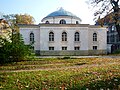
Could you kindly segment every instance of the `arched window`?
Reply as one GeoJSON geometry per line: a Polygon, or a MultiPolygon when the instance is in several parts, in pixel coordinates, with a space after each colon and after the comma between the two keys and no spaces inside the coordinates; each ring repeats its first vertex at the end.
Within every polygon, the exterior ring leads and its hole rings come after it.
{"type": "Polygon", "coordinates": [[[31,32],[30,35],[30,43],[34,43],[34,33],[31,32]]]}
{"type": "Polygon", "coordinates": [[[79,32],[76,32],[74,36],[74,41],[79,41],[79,32]]]}
{"type": "Polygon", "coordinates": [[[76,20],[76,24],[79,24],[78,20],[77,22],[76,20]]]}
{"type": "Polygon", "coordinates": [[[49,21],[44,22],[47,24],[49,24],[49,21]]]}
{"type": "Polygon", "coordinates": [[[97,33],[93,33],[93,41],[97,41],[97,33]]]}
{"type": "Polygon", "coordinates": [[[68,33],[64,32],[62,34],[62,41],[67,41],[67,34],[68,33]]]}
{"type": "Polygon", "coordinates": [[[66,24],[66,22],[63,18],[62,21],[61,19],[59,23],[62,24],[66,24]]]}
{"type": "Polygon", "coordinates": [[[54,34],[55,33],[51,32],[49,34],[49,41],[54,41],[54,34]]]}

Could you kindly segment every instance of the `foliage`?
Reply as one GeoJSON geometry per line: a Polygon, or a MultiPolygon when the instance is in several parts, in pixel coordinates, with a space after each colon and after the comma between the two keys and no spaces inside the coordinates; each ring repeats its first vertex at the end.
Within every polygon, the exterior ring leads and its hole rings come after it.
{"type": "Polygon", "coordinates": [[[11,41],[12,42],[9,41],[5,38],[0,37],[0,47],[1,45],[0,50],[0,63],[5,63],[9,62],[18,61],[25,59],[26,56],[30,55],[32,51],[30,50],[30,46],[25,45],[20,34],[18,33],[14,33],[16,34],[11,34],[13,35],[9,37],[11,41]]]}
{"type": "Polygon", "coordinates": [[[11,57],[14,61],[18,60],[17,61],[24,59],[25,57],[30,55],[32,51],[30,50],[30,46],[29,45],[25,45],[23,41],[22,36],[18,33],[12,36],[13,39],[12,44],[12,48],[11,53],[12,51],[11,56],[13,57],[11,57]]]}
{"type": "Polygon", "coordinates": [[[25,14],[21,15],[23,14],[11,14],[7,15],[3,15],[3,17],[8,23],[12,23],[10,22],[14,23],[13,22],[17,24],[32,24],[36,21],[35,20],[31,15],[25,14]]]}
{"type": "Polygon", "coordinates": [[[0,63],[5,63],[18,61],[23,60],[28,56],[33,54],[31,53],[34,51],[30,50],[31,46],[32,45],[25,45],[21,35],[20,35],[18,26],[17,25],[18,23],[25,24],[30,24],[34,23],[33,18],[32,16],[25,14],[26,15],[11,14],[9,15],[3,15],[3,16],[5,20],[8,25],[6,29],[6,31],[8,31],[7,28],[10,28],[11,32],[9,32],[9,34],[4,33],[1,35],[0,36],[0,63]]]}
{"type": "Polygon", "coordinates": [[[120,49],[119,49],[115,51],[114,50],[113,54],[120,54],[120,49]]]}
{"type": "MultiPolygon", "coordinates": [[[[98,25],[104,26],[102,25],[108,25],[114,22],[113,16],[115,15],[112,13],[111,13],[107,15],[103,18],[101,18],[99,17],[97,21],[96,21],[98,25]]],[[[120,14],[119,15],[120,17],[120,14]]]]}
{"type": "Polygon", "coordinates": [[[11,48],[12,47],[11,42],[10,43],[7,39],[6,41],[6,38],[4,38],[0,37],[0,63],[4,63],[8,61],[9,61],[10,54],[11,48]]]}
{"type": "MultiPolygon", "coordinates": [[[[88,62],[90,63],[81,67],[76,67],[68,68],[67,66],[63,68],[59,69],[60,68],[55,69],[55,68],[48,70],[43,68],[42,70],[38,71],[19,71],[21,72],[9,71],[11,72],[6,71],[0,72],[0,89],[5,90],[27,90],[35,89],[36,90],[76,90],[103,90],[101,89],[108,90],[119,90],[120,88],[120,59],[104,58],[89,58],[85,59],[73,59],[66,61],[68,60],[61,60],[62,63],[72,62],[77,63],[84,61],[84,62],[88,62]]],[[[53,63],[53,65],[56,65],[56,62],[60,64],[60,60],[53,59],[49,60],[50,59],[44,60],[46,59],[40,59],[40,63],[47,64],[45,63],[51,64],[49,63],[53,63]]],[[[19,62],[16,64],[22,65],[24,66],[25,64],[29,65],[33,64],[38,66],[39,60],[37,62],[35,61],[19,62]]],[[[10,66],[9,64],[8,66],[10,66]]],[[[12,66],[14,66],[13,64],[12,66]]]]}
{"type": "Polygon", "coordinates": [[[34,19],[33,17],[27,14],[23,14],[25,15],[20,14],[20,15],[17,14],[15,15],[16,19],[16,23],[19,24],[33,24],[35,20],[34,19]]]}
{"type": "Polygon", "coordinates": [[[65,56],[65,57],[62,58],[64,59],[70,59],[70,57],[69,56],[65,56]]]}

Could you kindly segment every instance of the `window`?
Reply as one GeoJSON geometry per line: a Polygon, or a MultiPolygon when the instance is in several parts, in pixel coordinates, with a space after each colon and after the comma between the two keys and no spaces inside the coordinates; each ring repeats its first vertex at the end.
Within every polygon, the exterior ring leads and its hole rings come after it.
{"type": "Polygon", "coordinates": [[[54,41],[54,34],[55,33],[51,32],[49,34],[49,41],[54,41]]]}
{"type": "Polygon", "coordinates": [[[115,31],[116,29],[117,28],[113,25],[111,28],[112,31],[115,31]]]}
{"type": "Polygon", "coordinates": [[[47,24],[49,24],[49,21],[44,22],[47,24]]]}
{"type": "Polygon", "coordinates": [[[79,24],[78,20],[77,22],[76,20],[76,24],[79,24]]]}
{"type": "Polygon", "coordinates": [[[66,22],[63,18],[62,21],[61,19],[59,23],[62,24],[66,24],[66,22]]]}
{"type": "Polygon", "coordinates": [[[74,38],[75,41],[79,41],[79,34],[80,33],[76,32],[74,38]]]}
{"type": "Polygon", "coordinates": [[[116,37],[116,42],[119,42],[119,35],[117,33],[115,37],[116,37]]]}
{"type": "Polygon", "coordinates": [[[49,50],[54,50],[54,47],[49,47],[49,50]]]}
{"type": "Polygon", "coordinates": [[[34,33],[30,33],[30,43],[34,43],[34,33]]]}
{"type": "Polygon", "coordinates": [[[80,47],[74,47],[74,50],[80,50],[80,47]]]}
{"type": "Polygon", "coordinates": [[[109,36],[107,36],[107,43],[109,43],[109,36]]]}
{"type": "Polygon", "coordinates": [[[97,46],[93,46],[93,50],[97,50],[97,46]]]}
{"type": "Polygon", "coordinates": [[[67,41],[67,34],[68,33],[64,32],[62,34],[62,41],[67,41]]]}
{"type": "Polygon", "coordinates": [[[97,34],[95,33],[93,33],[93,41],[97,41],[97,34]]]}
{"type": "Polygon", "coordinates": [[[115,36],[113,35],[111,35],[110,40],[111,42],[115,42],[115,36]]]}
{"type": "Polygon", "coordinates": [[[62,50],[67,50],[67,47],[62,47],[62,50]]]}

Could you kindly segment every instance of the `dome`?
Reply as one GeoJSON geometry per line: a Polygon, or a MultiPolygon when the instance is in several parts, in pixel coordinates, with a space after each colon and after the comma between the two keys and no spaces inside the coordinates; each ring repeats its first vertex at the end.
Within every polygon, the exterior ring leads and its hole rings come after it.
{"type": "Polygon", "coordinates": [[[78,18],[78,17],[70,12],[67,11],[62,8],[60,8],[60,9],[51,13],[44,18],[46,18],[50,17],[63,16],[67,16],[74,17],[78,18]]]}
{"type": "Polygon", "coordinates": [[[47,24],[53,23],[56,24],[80,24],[81,23],[81,19],[75,15],[70,12],[65,10],[62,8],[60,8],[60,9],[51,13],[42,19],[41,22],[47,24]]]}

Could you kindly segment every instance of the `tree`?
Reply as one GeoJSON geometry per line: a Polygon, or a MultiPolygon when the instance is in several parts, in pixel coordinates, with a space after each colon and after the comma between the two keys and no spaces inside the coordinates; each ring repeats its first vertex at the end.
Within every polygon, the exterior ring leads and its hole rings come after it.
{"type": "Polygon", "coordinates": [[[16,23],[19,24],[34,24],[34,20],[35,21],[33,17],[27,14],[21,15],[23,14],[18,15],[18,14],[15,15],[16,21],[16,23]]]}
{"type": "Polygon", "coordinates": [[[17,18],[16,20],[15,15],[11,14],[12,15],[8,15],[4,16],[6,20],[7,22],[8,20],[9,27],[7,27],[4,29],[1,30],[7,31],[5,29],[9,28],[13,31],[11,33],[10,31],[7,35],[9,38],[6,38],[6,35],[4,33],[1,35],[0,36],[0,63],[5,63],[10,62],[23,60],[28,56],[32,55],[32,53],[33,53],[31,49],[30,50],[31,45],[25,45],[21,35],[20,36],[19,29],[16,22],[17,22],[17,18]],[[5,37],[3,37],[4,35],[5,37]]]}
{"type": "Polygon", "coordinates": [[[10,35],[10,39],[12,42],[9,41],[5,38],[0,37],[0,63],[4,63],[18,61],[24,60],[26,57],[31,55],[32,54],[32,50],[30,49],[31,45],[25,45],[21,35],[18,33],[13,34],[11,37],[10,35]]]}
{"type": "Polygon", "coordinates": [[[99,16],[103,14],[104,13],[108,14],[112,12],[113,12],[113,15],[114,23],[116,27],[116,29],[120,37],[120,23],[119,19],[120,15],[119,16],[120,11],[119,4],[119,0],[89,0],[91,5],[94,7],[98,7],[99,5],[99,9],[97,8],[99,10],[95,10],[97,11],[93,14],[96,16],[99,16]]]}
{"type": "Polygon", "coordinates": [[[25,14],[21,15],[23,14],[11,14],[7,15],[3,15],[3,18],[9,23],[13,22],[17,24],[34,24],[35,20],[31,15],[25,14]]]}

